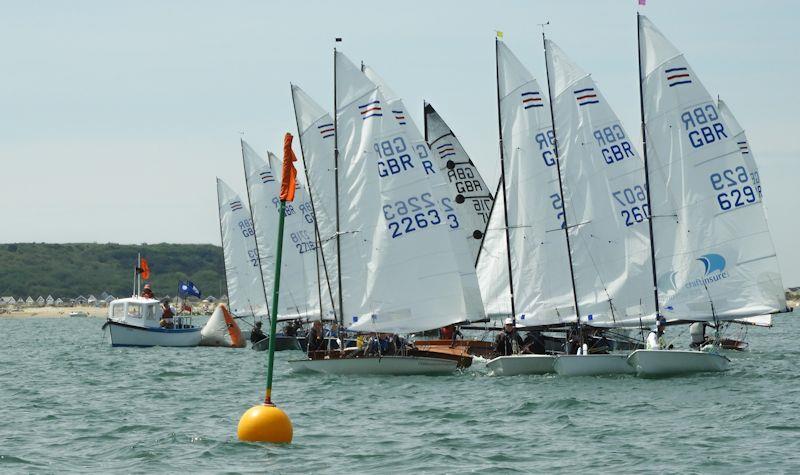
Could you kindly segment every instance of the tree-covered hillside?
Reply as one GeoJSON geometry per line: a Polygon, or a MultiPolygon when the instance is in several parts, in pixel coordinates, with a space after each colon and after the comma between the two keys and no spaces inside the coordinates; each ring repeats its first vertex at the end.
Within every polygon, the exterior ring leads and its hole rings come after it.
{"type": "Polygon", "coordinates": [[[226,293],[222,251],[220,247],[211,245],[177,244],[150,244],[134,245],[77,243],[72,244],[18,243],[14,244],[0,244],[0,296],[45,296],[49,294],[56,298],[73,298],[79,295],[100,295],[104,290],[117,297],[130,295],[132,291],[133,274],[138,252],[148,261],[151,271],[150,280],[156,295],[176,295],[178,280],[190,279],[202,290],[204,296],[226,293]]]}

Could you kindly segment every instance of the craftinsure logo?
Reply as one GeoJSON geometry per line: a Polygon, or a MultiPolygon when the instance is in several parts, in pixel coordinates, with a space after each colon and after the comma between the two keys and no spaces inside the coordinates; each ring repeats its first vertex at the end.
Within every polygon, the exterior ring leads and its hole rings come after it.
{"type": "MultiPolygon", "coordinates": [[[[692,269],[689,280],[683,286],[683,288],[690,289],[700,287],[707,286],[724,279],[730,276],[726,270],[726,260],[722,255],[714,253],[708,253],[695,260],[703,264],[702,271],[699,265],[692,269]]],[[[677,272],[671,271],[660,276],[658,280],[659,289],[665,291],[678,290],[677,279],[677,272]]]]}

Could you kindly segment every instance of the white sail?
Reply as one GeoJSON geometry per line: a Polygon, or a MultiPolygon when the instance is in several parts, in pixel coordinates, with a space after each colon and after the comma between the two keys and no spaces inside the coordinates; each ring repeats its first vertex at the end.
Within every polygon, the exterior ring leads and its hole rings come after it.
{"type": "Polygon", "coordinates": [[[425,122],[425,136],[439,173],[445,176],[450,186],[450,197],[456,204],[461,220],[461,229],[471,249],[473,260],[477,259],[478,252],[489,218],[493,201],[492,191],[487,187],[477,168],[473,163],[457,137],[430,103],[424,106],[425,122]]]}
{"type": "Polygon", "coordinates": [[[511,315],[511,299],[507,261],[507,250],[506,233],[503,210],[504,204],[504,197],[499,184],[496,191],[490,216],[477,258],[476,266],[481,293],[484,303],[487,316],[495,318],[501,318],[511,315]]]}
{"type": "Polygon", "coordinates": [[[655,314],[648,220],[649,212],[647,201],[643,162],[626,131],[591,77],[569,59],[553,41],[545,40],[547,65],[550,72],[556,133],[570,237],[575,284],[581,320],[590,324],[600,326],[637,322],[641,318],[655,314]]]}
{"type": "Polygon", "coordinates": [[[218,207],[230,311],[238,316],[251,315],[257,317],[269,317],[269,311],[265,297],[264,286],[259,268],[259,257],[256,248],[254,227],[249,210],[240,197],[226,184],[217,178],[218,207]]]}
{"type": "Polygon", "coordinates": [[[381,91],[342,53],[336,52],[338,137],[341,150],[340,166],[341,267],[345,322],[351,330],[405,332],[436,328],[460,321],[481,319],[483,314],[471,314],[467,307],[458,262],[449,238],[450,213],[447,205],[437,200],[419,157],[412,150],[412,139],[398,122],[387,114],[388,104],[381,91]]]}
{"type": "Polygon", "coordinates": [[[295,115],[305,172],[308,179],[308,187],[313,203],[319,236],[319,274],[321,279],[323,315],[327,318],[335,318],[337,313],[335,310],[338,305],[338,287],[336,233],[336,205],[334,155],[334,122],[332,117],[298,86],[292,85],[291,89],[295,115]]]}
{"type": "Polygon", "coordinates": [[[469,224],[465,218],[471,212],[466,202],[458,199],[445,175],[435,163],[435,157],[420,131],[408,113],[403,101],[370,66],[365,65],[362,69],[366,77],[381,90],[392,117],[404,131],[411,141],[413,150],[419,159],[426,176],[431,183],[435,201],[440,202],[448,211],[448,221],[449,237],[459,268],[463,293],[468,315],[484,315],[484,305],[480,295],[478,280],[474,264],[475,256],[471,246],[476,240],[473,229],[468,229],[469,224]]]}
{"type": "Polygon", "coordinates": [[[721,115],[713,99],[682,55],[645,16],[641,16],[639,26],[645,122],[659,296],[662,313],[669,319],[702,320],[726,320],[783,311],[787,308],[776,256],[751,168],[742,154],[730,124],[721,115]]]}
{"type": "MultiPolygon", "coordinates": [[[[546,325],[576,320],[565,235],[563,229],[563,206],[559,191],[551,123],[544,90],[504,43],[498,42],[497,47],[499,75],[500,114],[505,162],[506,189],[508,220],[508,238],[510,242],[516,316],[518,323],[526,325],[546,325]]],[[[478,274],[484,301],[491,311],[510,307],[510,303],[499,301],[508,291],[498,291],[496,279],[507,271],[507,259],[491,244],[499,239],[493,230],[504,225],[501,188],[493,207],[489,229],[478,259],[478,274]]]]}
{"type": "MultiPolygon", "coordinates": [[[[314,218],[313,209],[305,191],[298,183],[294,202],[286,203],[278,319],[319,319],[319,291],[317,279],[316,241],[314,237],[314,218]]],[[[247,186],[261,262],[265,287],[268,295],[272,295],[274,284],[276,248],[277,244],[276,240],[279,221],[280,191],[280,161],[270,153],[270,164],[262,159],[246,142],[242,141],[242,150],[247,186]]]]}

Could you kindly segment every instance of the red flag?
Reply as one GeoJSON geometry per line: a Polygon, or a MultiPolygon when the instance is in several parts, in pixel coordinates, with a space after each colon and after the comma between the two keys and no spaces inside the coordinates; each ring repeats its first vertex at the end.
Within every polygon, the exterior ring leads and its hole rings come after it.
{"type": "Polygon", "coordinates": [[[144,280],[148,280],[150,276],[150,270],[147,262],[145,258],[140,258],[140,262],[139,267],[136,268],[137,273],[141,274],[141,278],[144,280]]]}
{"type": "Polygon", "coordinates": [[[286,133],[284,140],[284,153],[282,171],[282,176],[280,198],[281,201],[293,201],[295,193],[296,183],[296,171],[293,162],[297,160],[292,148],[292,143],[293,137],[290,133],[286,133]]]}

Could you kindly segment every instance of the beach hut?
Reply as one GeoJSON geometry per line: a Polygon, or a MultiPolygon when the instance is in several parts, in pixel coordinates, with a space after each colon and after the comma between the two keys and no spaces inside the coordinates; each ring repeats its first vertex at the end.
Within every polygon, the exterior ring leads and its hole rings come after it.
{"type": "Polygon", "coordinates": [[[91,306],[98,306],[98,300],[95,296],[90,294],[90,295],[87,299],[87,304],[91,306]]]}
{"type": "Polygon", "coordinates": [[[54,303],[56,307],[57,306],[61,306],[65,303],[64,302],[62,298],[57,298],[54,303]]]}
{"type": "Polygon", "coordinates": [[[110,304],[115,298],[113,295],[109,294],[107,294],[102,300],[103,304],[106,306],[110,304]]]}
{"type": "Polygon", "coordinates": [[[46,299],[40,295],[36,300],[36,304],[39,306],[44,306],[46,299]]]}
{"type": "Polygon", "coordinates": [[[53,295],[48,295],[46,299],[45,300],[46,305],[49,306],[53,306],[55,302],[55,299],[51,296],[53,295]]]}
{"type": "Polygon", "coordinates": [[[87,303],[87,299],[82,295],[81,295],[74,299],[74,304],[77,305],[86,305],[87,303]]]}
{"type": "Polygon", "coordinates": [[[12,296],[7,296],[3,297],[0,297],[0,303],[7,305],[12,305],[16,304],[16,299],[12,296]]]}
{"type": "MultiPolygon", "coordinates": [[[[25,304],[29,306],[33,306],[35,303],[31,296],[27,296],[29,297],[25,300],[25,304]]],[[[20,298],[18,301],[21,305],[22,301],[20,298]]]]}

